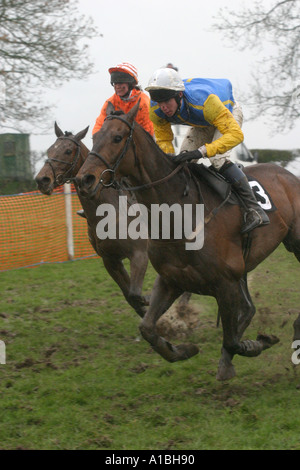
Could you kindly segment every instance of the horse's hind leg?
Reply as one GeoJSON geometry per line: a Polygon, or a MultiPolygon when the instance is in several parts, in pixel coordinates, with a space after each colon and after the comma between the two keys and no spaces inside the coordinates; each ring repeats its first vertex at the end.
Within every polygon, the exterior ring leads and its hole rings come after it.
{"type": "Polygon", "coordinates": [[[127,301],[134,309],[140,317],[143,317],[146,311],[146,307],[140,304],[138,306],[136,302],[131,302],[129,295],[130,289],[130,277],[124,266],[122,260],[109,257],[103,257],[103,262],[106,269],[112,278],[118,285],[127,301]]]}
{"type": "Polygon", "coordinates": [[[299,315],[295,321],[294,320],[293,326],[294,330],[294,334],[293,341],[300,340],[300,313],[299,315]]]}
{"type": "Polygon", "coordinates": [[[142,291],[143,283],[147,268],[148,264],[148,256],[146,251],[135,251],[130,260],[130,284],[128,296],[129,303],[133,306],[137,312],[144,312],[144,306],[149,305],[149,301],[146,297],[142,296],[142,291]]]}
{"type": "Polygon", "coordinates": [[[255,312],[255,308],[253,304],[248,290],[246,276],[239,283],[235,282],[230,284],[224,282],[224,288],[219,290],[218,301],[222,320],[223,332],[223,342],[222,355],[219,364],[217,376],[217,380],[227,380],[233,377],[235,373],[231,360],[235,354],[251,357],[259,355],[263,350],[268,348],[279,341],[275,336],[269,336],[259,335],[255,341],[249,340],[241,341],[244,332],[250,323],[255,312]]]}
{"type": "MultiPolygon", "coordinates": [[[[290,252],[294,253],[295,256],[300,263],[300,219],[299,217],[299,222],[297,218],[297,220],[293,227],[289,230],[288,234],[284,240],[283,241],[284,244],[286,249],[290,252]]],[[[293,341],[300,340],[300,314],[296,320],[295,320],[293,324],[294,330],[294,336],[293,341]]]]}
{"type": "MultiPolygon", "coordinates": [[[[297,221],[296,224],[290,229],[288,234],[284,240],[283,241],[283,242],[285,246],[288,251],[294,253],[295,256],[300,263],[300,218],[298,223],[297,221]]],[[[300,340],[300,314],[297,319],[293,322],[294,334],[293,341],[300,340]]]]}
{"type": "Polygon", "coordinates": [[[300,238],[299,240],[295,239],[289,234],[283,241],[284,244],[286,249],[290,252],[294,253],[295,256],[300,263],[300,238]]]}
{"type": "MultiPolygon", "coordinates": [[[[241,294],[241,302],[237,317],[237,338],[240,340],[242,337],[244,332],[249,325],[255,313],[255,307],[252,301],[248,288],[247,277],[246,273],[243,278],[239,282],[239,286],[241,294]]],[[[230,354],[223,346],[217,377],[218,380],[227,380],[235,376],[235,372],[233,364],[232,365],[233,354],[230,354]]],[[[220,309],[218,314],[220,316],[220,309]]]]}
{"type": "Polygon", "coordinates": [[[168,309],[173,303],[182,293],[169,285],[159,276],[158,276],[155,282],[151,296],[150,302],[150,306],[140,325],[140,330],[144,339],[149,342],[153,349],[161,355],[165,359],[170,362],[174,362],[187,359],[198,353],[198,349],[195,345],[189,344],[184,344],[176,346],[173,345],[157,334],[156,329],[156,324],[158,320],[168,309]]]}
{"type": "Polygon", "coordinates": [[[289,231],[283,242],[285,246],[288,251],[294,253],[294,254],[299,262],[300,262],[300,213],[299,215],[299,219],[297,219],[292,227],[289,231]]]}

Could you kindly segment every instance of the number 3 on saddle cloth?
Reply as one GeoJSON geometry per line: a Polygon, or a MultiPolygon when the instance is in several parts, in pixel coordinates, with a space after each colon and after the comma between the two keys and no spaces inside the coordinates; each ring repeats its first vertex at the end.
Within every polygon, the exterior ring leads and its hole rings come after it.
{"type": "Polygon", "coordinates": [[[266,190],[259,182],[248,175],[246,175],[249,183],[256,198],[258,203],[259,203],[263,210],[268,211],[272,211],[276,210],[276,208],[273,203],[270,196],[266,190]]]}

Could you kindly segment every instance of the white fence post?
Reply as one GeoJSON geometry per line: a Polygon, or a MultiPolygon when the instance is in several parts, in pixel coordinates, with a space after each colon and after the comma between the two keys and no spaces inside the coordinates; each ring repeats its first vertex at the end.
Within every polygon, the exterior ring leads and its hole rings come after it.
{"type": "Polygon", "coordinates": [[[6,349],[5,344],[1,339],[0,341],[0,364],[6,364],[6,349]]]}
{"type": "Polygon", "coordinates": [[[65,183],[64,185],[65,203],[66,220],[67,234],[67,244],[68,256],[69,260],[73,260],[74,258],[74,241],[73,234],[72,213],[72,205],[71,186],[69,183],[65,183]]]}

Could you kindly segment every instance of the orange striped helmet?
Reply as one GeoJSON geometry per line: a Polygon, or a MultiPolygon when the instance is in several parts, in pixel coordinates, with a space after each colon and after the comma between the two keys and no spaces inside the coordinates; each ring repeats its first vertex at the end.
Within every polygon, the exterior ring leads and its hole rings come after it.
{"type": "MultiPolygon", "coordinates": [[[[119,78],[123,76],[119,74],[125,74],[130,75],[134,80],[136,85],[137,83],[138,85],[138,73],[136,67],[135,67],[131,64],[127,62],[123,62],[114,67],[109,68],[108,72],[112,75],[113,73],[112,80],[114,76],[119,78]]],[[[125,82],[125,76],[123,81],[125,82]]]]}

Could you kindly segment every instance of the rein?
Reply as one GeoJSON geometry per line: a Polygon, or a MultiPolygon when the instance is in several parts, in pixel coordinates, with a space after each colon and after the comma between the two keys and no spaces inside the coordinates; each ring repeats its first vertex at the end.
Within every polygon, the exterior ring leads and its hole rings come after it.
{"type": "Polygon", "coordinates": [[[44,162],[49,164],[53,173],[55,184],[59,185],[73,181],[76,178],[72,178],[71,175],[78,162],[80,154],[80,143],[78,142],[70,136],[61,136],[57,138],[60,139],[66,139],[71,141],[77,145],[76,153],[72,162],[70,162],[54,158],[49,158],[44,162]],[[55,170],[52,164],[52,162],[56,162],[65,164],[70,166],[70,168],[66,170],[66,172],[62,174],[60,174],[56,176],[55,170]],[[66,175],[70,172],[70,177],[66,175]]]}
{"type": "Polygon", "coordinates": [[[123,187],[122,185],[122,189],[130,191],[142,190],[151,188],[155,186],[163,183],[167,181],[171,178],[185,166],[185,163],[182,163],[176,167],[172,172],[165,177],[160,179],[153,182],[148,183],[143,185],[132,187],[123,187]]]}

